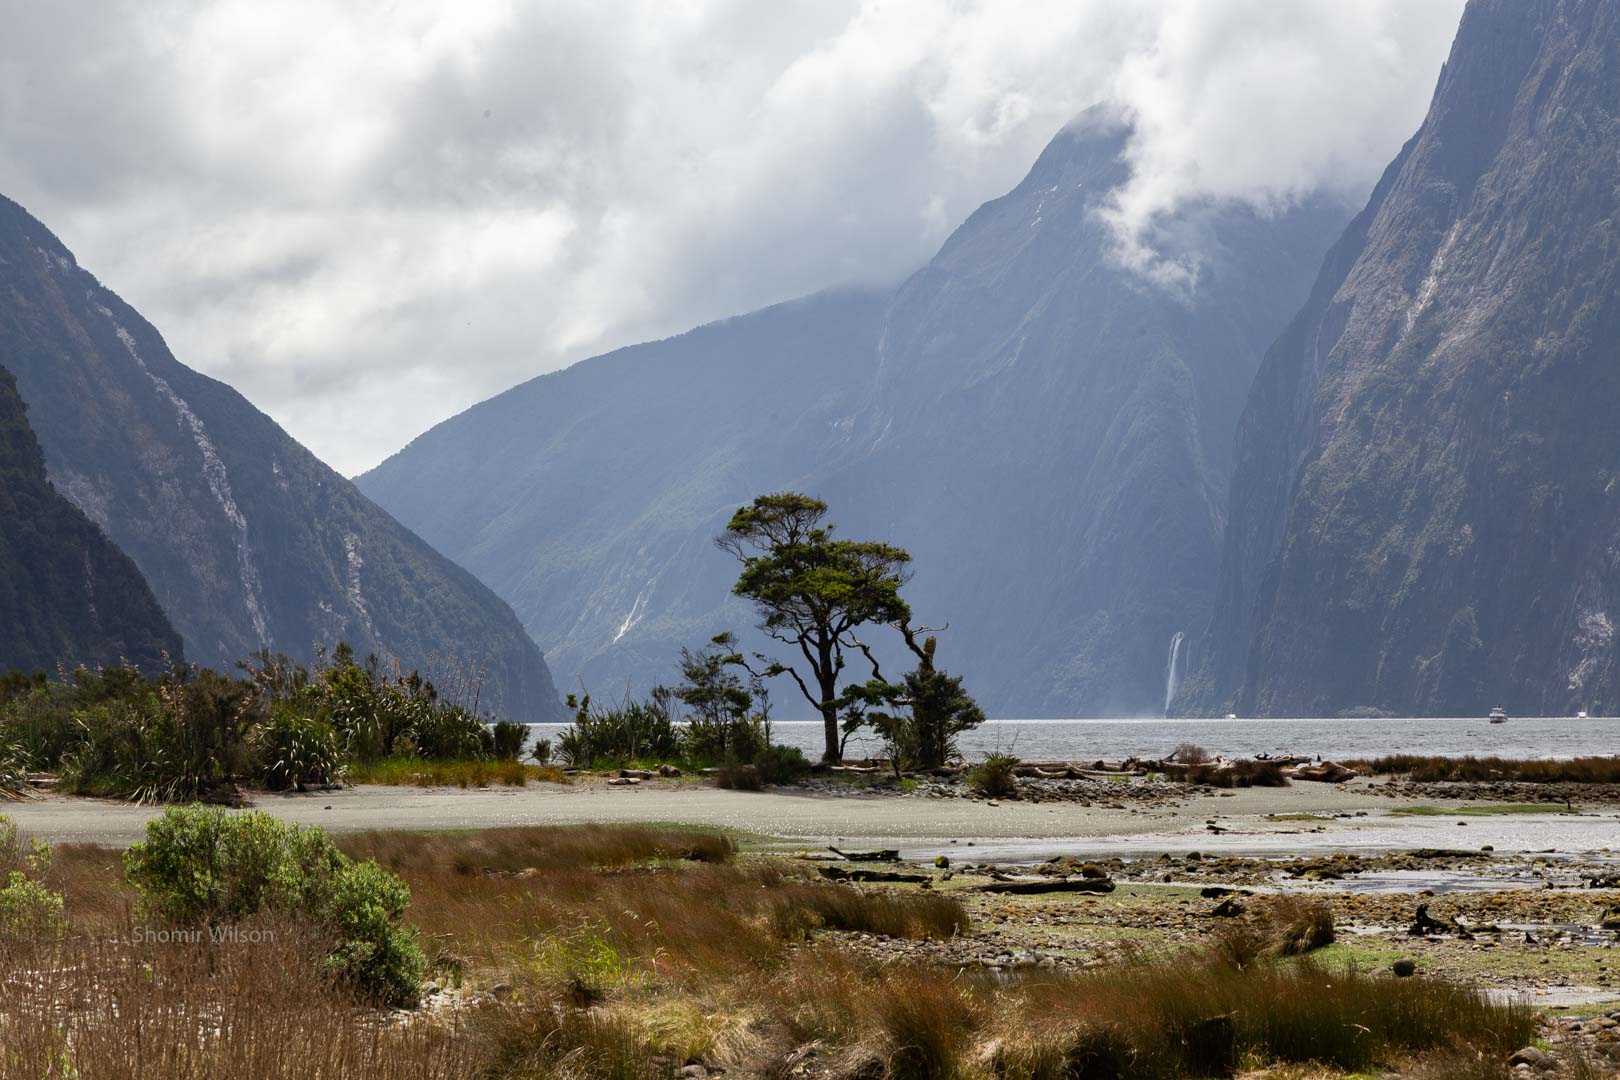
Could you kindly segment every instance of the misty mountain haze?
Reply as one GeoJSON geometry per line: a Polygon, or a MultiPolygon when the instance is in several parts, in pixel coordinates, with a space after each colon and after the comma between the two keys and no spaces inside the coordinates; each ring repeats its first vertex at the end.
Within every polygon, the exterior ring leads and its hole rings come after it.
{"type": "Polygon", "coordinates": [[[1192,288],[1160,287],[1121,264],[1108,210],[1130,179],[1127,125],[1098,108],[1058,134],[1016,189],[972,214],[931,262],[893,293],[831,292],[585,362],[518,387],[431,431],[357,482],[374,499],[509,599],[568,684],[577,679],[598,694],[670,682],[678,647],[728,629],[747,634],[754,617],[727,593],[736,568],[709,543],[735,507],[760,492],[794,487],[828,501],[841,535],[897,542],[917,556],[908,596],[923,622],[951,624],[942,653],[996,716],[1143,715],[1163,709],[1166,650],[1173,633],[1199,629],[1212,598],[1233,430],[1242,395],[1263,350],[1298,306],[1322,254],[1349,216],[1342,200],[1322,195],[1270,216],[1233,203],[1198,204],[1158,222],[1159,246],[1198,268],[1192,288]]]}

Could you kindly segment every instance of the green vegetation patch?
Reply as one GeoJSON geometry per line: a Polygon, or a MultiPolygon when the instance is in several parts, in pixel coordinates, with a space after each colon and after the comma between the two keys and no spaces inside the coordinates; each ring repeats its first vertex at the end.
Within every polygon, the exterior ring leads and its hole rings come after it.
{"type": "Polygon", "coordinates": [[[1432,817],[1524,815],[1535,814],[1563,814],[1572,812],[1572,807],[1561,803],[1528,803],[1524,804],[1500,804],[1450,807],[1427,805],[1394,808],[1390,813],[1407,816],[1428,816],[1432,817]]]}

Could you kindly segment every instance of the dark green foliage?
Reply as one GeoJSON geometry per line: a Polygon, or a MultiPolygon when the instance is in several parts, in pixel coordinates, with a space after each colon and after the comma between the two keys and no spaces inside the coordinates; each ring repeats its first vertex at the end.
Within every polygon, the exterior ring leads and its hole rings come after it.
{"type": "Polygon", "coordinates": [[[493,755],[496,759],[515,761],[521,756],[524,745],[528,739],[529,731],[526,725],[508,721],[498,721],[491,726],[492,746],[493,755]]]}
{"type": "Polygon", "coordinates": [[[773,785],[791,783],[809,774],[812,766],[798,747],[769,743],[757,751],[752,760],[753,766],[763,785],[773,785]]]}
{"type": "Polygon", "coordinates": [[[629,701],[606,709],[593,708],[589,694],[579,698],[569,694],[566,702],[575,713],[573,724],[558,736],[558,752],[567,764],[578,767],[605,767],[637,761],[671,761],[680,758],[680,737],[671,714],[669,693],[656,693],[646,702],[629,701]]]}
{"type": "Polygon", "coordinates": [[[82,793],[120,796],[136,801],[175,802],[229,796],[231,783],[251,772],[249,734],[264,717],[264,704],[254,693],[251,684],[230,679],[207,670],[182,670],[145,686],[130,681],[127,692],[72,714],[78,737],[59,761],[65,787],[82,793]]]}
{"type": "Polygon", "coordinates": [[[312,673],[285,658],[261,653],[247,668],[263,694],[271,701],[285,702],[330,725],[340,736],[346,756],[365,763],[392,757],[417,757],[435,761],[488,759],[495,751],[494,735],[483,719],[462,704],[445,700],[434,683],[417,672],[404,673],[397,667],[387,675],[375,656],[359,664],[348,646],[340,643],[329,660],[323,656],[312,673]]]}
{"type": "Polygon", "coordinates": [[[45,461],[11,372],[0,367],[0,670],[46,671],[129,662],[153,673],[181,660],[181,642],[137,568],[84,513],[57,492],[47,479],[45,461]]]}
{"type": "Polygon", "coordinates": [[[403,881],[371,862],[354,862],[340,852],[320,829],[282,823],[261,812],[238,813],[195,807],[169,810],[147,825],[145,841],[134,844],[125,855],[126,876],[139,892],[147,915],[180,926],[219,927],[264,913],[288,917],[330,937],[327,972],[352,987],[359,996],[386,1005],[410,1005],[418,1000],[425,961],[413,933],[401,925],[410,894],[403,881]]]}
{"type": "Polygon", "coordinates": [[[721,762],[748,762],[763,750],[768,741],[768,731],[760,718],[749,715],[755,697],[736,672],[743,659],[734,649],[735,639],[730,633],[718,634],[700,653],[682,648],[680,665],[683,681],[674,691],[675,697],[693,712],[687,717],[685,736],[687,753],[694,760],[721,762]]]}
{"type": "Polygon", "coordinates": [[[885,710],[870,712],[868,719],[887,744],[896,768],[937,768],[958,755],[956,736],[985,722],[984,714],[972,697],[962,689],[962,678],[950,676],[934,667],[936,639],[929,636],[920,648],[915,648],[915,638],[908,625],[901,630],[918,655],[920,664],[895,688],[874,680],[864,689],[864,697],[884,704],[885,710]]]}
{"type": "Polygon", "coordinates": [[[342,782],[348,762],[403,757],[443,761],[485,761],[494,756],[497,738],[484,719],[461,705],[443,701],[433,683],[415,673],[384,676],[374,660],[359,666],[347,646],[341,645],[312,672],[283,657],[263,653],[244,665],[248,679],[232,679],[205,669],[177,669],[155,679],[130,666],[75,671],[65,683],[14,677],[0,683],[0,745],[13,746],[27,767],[61,772],[66,790],[147,801],[177,802],[233,798],[235,783],[252,780],[276,790],[342,782]]]}
{"type": "Polygon", "coordinates": [[[793,662],[768,661],[762,677],[790,674],[808,703],[820,713],[824,726],[824,761],[835,761],[842,757],[839,718],[843,704],[839,690],[846,654],[866,650],[853,633],[866,624],[898,624],[909,620],[910,610],[899,594],[911,556],[901,548],[881,543],[835,539],[824,502],[793,491],[760,496],[736,512],[716,542],[741,562],[742,570],[732,592],[755,603],[765,635],[791,648],[793,662]]]}
{"type": "Polygon", "coordinates": [[[328,722],[306,715],[292,705],[282,704],[274,708],[270,719],[253,733],[256,772],[271,790],[295,789],[302,792],[311,786],[327,786],[341,782],[345,772],[345,755],[338,735],[328,722]]]}

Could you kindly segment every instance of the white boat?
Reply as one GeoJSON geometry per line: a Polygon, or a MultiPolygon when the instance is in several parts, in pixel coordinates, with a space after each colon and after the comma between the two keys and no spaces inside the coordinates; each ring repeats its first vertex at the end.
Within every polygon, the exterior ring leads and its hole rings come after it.
{"type": "Polygon", "coordinates": [[[1491,710],[1489,717],[1489,722],[1493,724],[1505,723],[1508,718],[1504,710],[1499,705],[1491,710]]]}
{"type": "Polygon", "coordinates": [[[1576,714],[1576,718],[1581,719],[1588,719],[1588,712],[1585,710],[1581,710],[1576,714]]]}

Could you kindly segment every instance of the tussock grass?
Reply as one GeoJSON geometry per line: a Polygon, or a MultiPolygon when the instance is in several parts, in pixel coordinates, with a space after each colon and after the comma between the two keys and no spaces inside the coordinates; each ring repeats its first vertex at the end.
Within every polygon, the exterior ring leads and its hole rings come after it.
{"type": "Polygon", "coordinates": [[[353,858],[373,859],[394,872],[456,873],[515,872],[531,868],[551,872],[601,866],[623,866],[654,859],[675,859],[714,863],[730,862],[736,854],[736,844],[722,833],[629,824],[517,827],[457,832],[372,831],[349,834],[336,839],[339,847],[353,858]]]}
{"type": "Polygon", "coordinates": [[[1022,1014],[1023,1023],[1000,1025],[1010,1034],[997,1053],[996,1074],[1012,1080],[1043,1080],[1077,1076],[1165,1078],[1230,1074],[1237,1061],[1317,1063],[1345,1070],[1366,1070],[1413,1054],[1466,1045],[1499,1061],[1533,1034],[1533,1015],[1527,1007],[1494,1003],[1480,993],[1429,980],[1395,980],[1321,967],[1307,960],[1284,964],[1266,963],[1236,971],[1216,958],[1198,962],[1154,961],[1029,985],[1012,992],[1014,1014],[1022,1014]]]}
{"type": "Polygon", "coordinates": [[[393,1080],[459,1080],[472,1074],[479,1064],[479,1047],[448,1029],[429,1024],[397,1025],[379,1023],[375,1012],[357,1007],[346,993],[309,973],[319,970],[319,949],[293,924],[260,922],[244,929],[272,935],[274,940],[228,946],[134,943],[128,931],[112,941],[76,937],[53,949],[12,949],[0,954],[7,992],[0,999],[0,1077],[4,1080],[109,1077],[137,1080],[321,1080],[362,1076],[393,1080]]]}
{"type": "Polygon", "coordinates": [[[867,892],[848,887],[811,884],[784,885],[772,891],[772,919],[777,932],[786,938],[802,937],[817,929],[855,931],[905,939],[943,939],[967,932],[970,920],[959,900],[931,894],[888,894],[867,892]]]}
{"type": "Polygon", "coordinates": [[[1392,755],[1371,760],[1347,762],[1348,766],[1366,775],[1402,775],[1419,782],[1470,781],[1478,782],[1501,781],[1528,783],[1620,783],[1620,757],[1585,757],[1563,760],[1532,760],[1466,756],[1454,757],[1411,755],[1392,755]]]}
{"type": "MultiPolygon", "coordinates": [[[[1082,972],[983,973],[871,955],[841,936],[848,930],[918,939],[970,932],[964,912],[947,896],[825,883],[788,860],[736,859],[726,837],[681,829],[584,827],[460,833],[370,833],[340,838],[348,855],[376,858],[411,883],[409,916],[447,985],[508,989],[443,1012],[387,1013],[367,1009],[311,973],[319,946],[288,925],[271,945],[240,949],[143,945],[132,941],[131,895],[114,874],[118,853],[86,846],[58,847],[50,877],[66,893],[70,932],[60,948],[0,952],[0,1080],[106,1076],[146,1078],[531,1077],[639,1080],[670,1075],[691,1059],[725,1066],[733,1076],[786,1076],[810,1061],[815,1075],[942,1078],[1196,1077],[1229,1075],[1233,1065],[1306,1064],[1362,1072],[1427,1061],[1435,1079],[1484,1075],[1457,1070],[1472,1062],[1499,1061],[1532,1036],[1531,1012],[1436,979],[1396,979],[1326,966],[1307,957],[1270,958],[1268,937],[1238,960],[1217,950],[1120,959],[1082,972]]],[[[1319,943],[1321,919],[1301,900],[1297,910],[1260,904],[1248,922],[1277,939],[1319,943]]]]}
{"type": "Polygon", "coordinates": [[[525,786],[530,782],[568,783],[568,776],[559,767],[528,764],[511,760],[473,760],[439,761],[397,757],[370,762],[357,762],[349,766],[347,778],[350,783],[395,786],[449,787],[469,788],[496,786],[525,786]]]}

